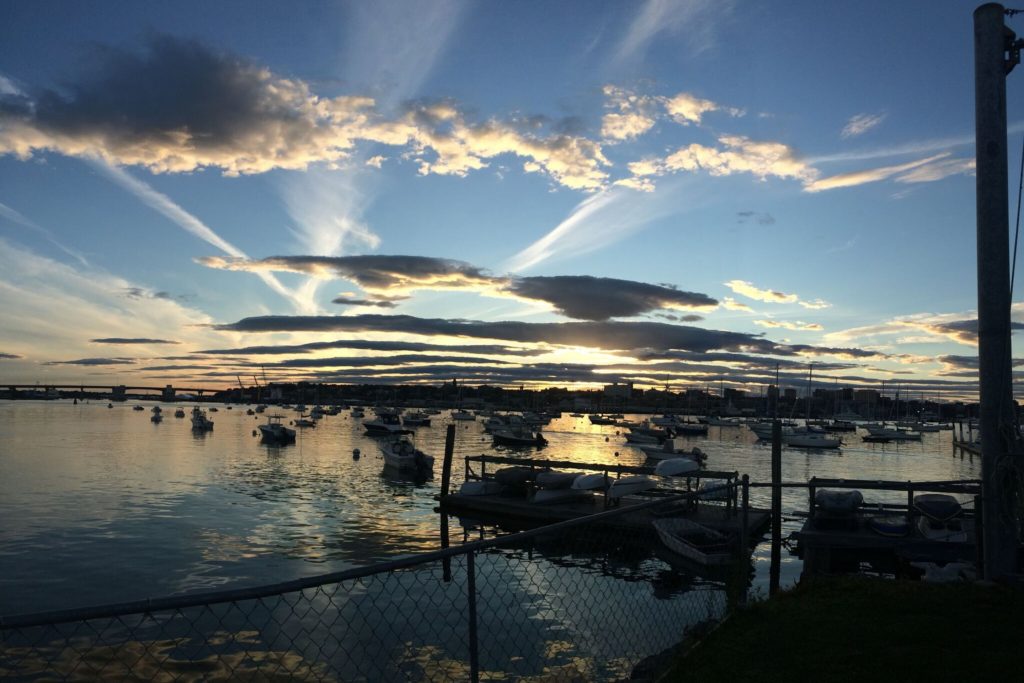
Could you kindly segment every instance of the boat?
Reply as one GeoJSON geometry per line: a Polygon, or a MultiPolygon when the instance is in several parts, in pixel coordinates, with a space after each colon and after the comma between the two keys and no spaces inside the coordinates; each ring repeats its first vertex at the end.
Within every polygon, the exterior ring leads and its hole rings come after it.
{"type": "Polygon", "coordinates": [[[645,475],[631,475],[612,480],[606,492],[606,496],[610,499],[615,500],[625,496],[630,495],[657,488],[657,482],[653,479],[645,475]]]}
{"type": "Polygon", "coordinates": [[[418,412],[411,412],[402,417],[402,425],[414,427],[425,426],[429,427],[431,422],[431,418],[424,413],[416,411],[418,412]]]}
{"type": "Polygon", "coordinates": [[[296,437],[296,431],[287,427],[281,422],[285,416],[277,414],[267,416],[267,422],[259,426],[261,437],[264,442],[281,444],[294,442],[296,437]]]}
{"type": "Polygon", "coordinates": [[[247,409],[246,411],[246,415],[252,416],[255,415],[255,411],[252,409],[247,409]]]}
{"type": "Polygon", "coordinates": [[[802,448],[833,449],[839,448],[842,443],[841,439],[826,436],[822,434],[809,432],[791,432],[791,433],[783,435],[782,440],[786,446],[802,448]]]}
{"type": "Polygon", "coordinates": [[[180,407],[175,410],[174,415],[175,418],[184,418],[185,416],[185,412],[183,408],[180,407]]]}
{"type": "Polygon", "coordinates": [[[143,411],[144,409],[144,407],[140,405],[136,405],[132,407],[134,411],[143,411]]]}
{"type": "Polygon", "coordinates": [[[659,444],[664,440],[644,433],[632,432],[632,431],[625,434],[626,441],[630,444],[659,444]]]}
{"type": "Polygon", "coordinates": [[[540,448],[547,445],[547,441],[539,431],[535,432],[524,426],[515,427],[511,425],[502,429],[495,430],[492,434],[493,441],[498,444],[515,447],[536,447],[540,448]]]}
{"type": "Polygon", "coordinates": [[[868,424],[864,426],[868,433],[863,440],[890,441],[919,441],[923,438],[920,432],[913,432],[891,427],[868,424]]]}
{"type": "Polygon", "coordinates": [[[898,514],[893,515],[882,515],[867,517],[865,520],[865,526],[877,534],[888,537],[906,537],[910,532],[911,528],[906,515],[898,514]]]}
{"type": "Polygon", "coordinates": [[[588,416],[591,424],[598,425],[615,425],[615,419],[600,415],[592,414],[588,416]]]}
{"type": "Polygon", "coordinates": [[[209,410],[209,412],[218,412],[218,408],[216,407],[210,407],[209,410]]]}
{"type": "Polygon", "coordinates": [[[294,420],[293,424],[297,427],[308,428],[312,428],[316,427],[316,421],[310,417],[304,415],[300,415],[300,417],[294,420]]]}
{"type": "Polygon", "coordinates": [[[433,473],[434,457],[423,452],[415,447],[409,439],[403,436],[399,436],[395,439],[379,444],[386,465],[402,471],[409,471],[423,473],[433,473]]]}
{"type": "Polygon", "coordinates": [[[702,421],[709,426],[730,427],[740,427],[740,421],[734,418],[726,418],[715,416],[709,416],[702,421]]]}
{"type": "Polygon", "coordinates": [[[571,412],[570,417],[579,418],[583,418],[584,416],[584,414],[580,413],[572,413],[571,412]]]}
{"type": "Polygon", "coordinates": [[[700,466],[698,462],[690,458],[682,457],[661,460],[657,465],[654,472],[656,475],[668,477],[685,475],[699,470],[700,466]]]}
{"type": "Polygon", "coordinates": [[[662,543],[672,551],[686,558],[705,566],[729,564],[733,558],[733,543],[731,537],[692,521],[680,518],[657,519],[652,523],[662,543]]]}
{"type": "Polygon", "coordinates": [[[192,428],[195,431],[209,431],[213,429],[214,425],[213,421],[208,418],[203,410],[202,410],[197,406],[193,409],[191,418],[192,428]]]}
{"type": "Polygon", "coordinates": [[[469,496],[478,496],[493,495],[501,493],[505,488],[503,484],[494,480],[486,479],[482,480],[476,480],[463,482],[459,489],[459,494],[469,496]]]}
{"type": "Polygon", "coordinates": [[[576,478],[581,474],[577,472],[566,472],[551,470],[547,470],[537,474],[535,481],[538,487],[548,489],[563,489],[571,487],[576,478]]]}
{"type": "Polygon", "coordinates": [[[677,435],[688,435],[692,436],[707,435],[708,431],[708,425],[697,422],[677,421],[670,429],[677,435]]]}
{"type": "Polygon", "coordinates": [[[406,429],[402,426],[399,416],[391,412],[380,412],[375,419],[363,421],[363,424],[368,434],[373,435],[390,435],[407,434],[412,433],[412,430],[406,429]]]}
{"type": "Polygon", "coordinates": [[[113,404],[109,402],[108,403],[108,409],[113,408],[113,404]]]}
{"type": "Polygon", "coordinates": [[[155,423],[159,423],[161,422],[163,418],[161,413],[157,412],[152,414],[151,418],[151,422],[155,423]]]}
{"type": "Polygon", "coordinates": [[[361,418],[365,416],[365,413],[362,407],[356,407],[351,410],[351,416],[354,418],[361,418]]]}
{"type": "Polygon", "coordinates": [[[159,406],[154,406],[151,408],[151,412],[155,414],[159,414],[162,412],[162,408],[159,406]]]}
{"type": "Polygon", "coordinates": [[[576,477],[571,486],[572,489],[581,490],[604,490],[607,486],[610,479],[606,473],[593,473],[589,474],[582,474],[576,477]]]}
{"type": "Polygon", "coordinates": [[[458,421],[475,421],[476,416],[469,412],[464,410],[458,410],[451,413],[451,419],[458,421]]]}
{"type": "Polygon", "coordinates": [[[967,540],[967,535],[962,523],[962,506],[953,496],[946,494],[920,494],[913,497],[913,509],[920,514],[917,520],[917,528],[921,535],[930,540],[937,540],[951,542],[963,542],[967,540]]]}
{"type": "Polygon", "coordinates": [[[255,407],[255,412],[259,414],[264,413],[267,408],[267,404],[260,404],[255,407]]]}
{"type": "Polygon", "coordinates": [[[534,492],[533,497],[529,500],[536,504],[555,504],[569,502],[576,502],[593,497],[593,492],[588,490],[581,490],[569,488],[563,488],[561,489],[539,489],[534,492]]]}
{"type": "Polygon", "coordinates": [[[633,447],[643,451],[649,459],[658,460],[663,460],[672,458],[685,457],[689,457],[699,462],[707,458],[699,448],[693,447],[689,447],[682,439],[668,439],[662,444],[629,444],[633,447]]]}

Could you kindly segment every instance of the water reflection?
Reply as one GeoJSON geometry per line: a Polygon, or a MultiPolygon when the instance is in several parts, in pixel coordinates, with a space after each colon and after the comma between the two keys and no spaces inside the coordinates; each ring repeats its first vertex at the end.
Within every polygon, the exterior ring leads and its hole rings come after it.
{"type": "MultiPolygon", "coordinates": [[[[440,546],[436,507],[447,413],[417,431],[416,446],[435,457],[435,476],[410,482],[402,474],[385,472],[375,441],[364,436],[361,421],[343,414],[323,419],[316,429],[300,430],[294,445],[266,445],[251,434],[258,420],[239,409],[217,413],[215,431],[193,433],[187,420],[167,420],[154,427],[147,411],[133,412],[130,404],[41,403],[0,401],[0,427],[6,436],[0,462],[0,614],[134,599],[211,585],[274,582],[373,562],[440,546]]],[[[912,444],[864,444],[852,439],[837,453],[783,451],[783,480],[804,482],[810,477],[934,480],[978,477],[977,459],[952,457],[951,432],[938,432],[912,444]]],[[[543,430],[549,443],[543,452],[501,450],[516,457],[636,465],[646,462],[645,454],[627,446],[617,427],[592,425],[587,419],[563,416],[543,430]]],[[[770,452],[748,429],[711,428],[707,437],[687,437],[708,455],[708,468],[749,473],[753,481],[769,480],[770,452]]],[[[464,456],[498,452],[478,422],[457,425],[452,488],[462,483],[464,456]]],[[[800,526],[793,512],[806,509],[806,492],[787,490],[783,496],[784,534],[800,526]]],[[[766,574],[766,543],[755,552],[755,588],[766,574]]],[[[800,565],[783,556],[783,584],[796,579],[800,565]]],[[[769,491],[752,489],[752,504],[768,508],[769,491]]]]}

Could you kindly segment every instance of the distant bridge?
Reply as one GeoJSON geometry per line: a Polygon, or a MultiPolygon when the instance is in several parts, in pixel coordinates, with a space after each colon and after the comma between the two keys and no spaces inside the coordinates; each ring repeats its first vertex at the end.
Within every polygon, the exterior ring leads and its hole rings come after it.
{"type": "Polygon", "coordinates": [[[4,387],[11,391],[36,391],[46,393],[57,391],[76,391],[97,390],[108,393],[115,399],[123,399],[130,392],[158,392],[164,400],[174,400],[178,392],[196,394],[201,397],[204,393],[215,393],[222,389],[174,387],[170,385],[158,386],[138,386],[116,385],[54,384],[0,384],[0,387],[4,387]]]}

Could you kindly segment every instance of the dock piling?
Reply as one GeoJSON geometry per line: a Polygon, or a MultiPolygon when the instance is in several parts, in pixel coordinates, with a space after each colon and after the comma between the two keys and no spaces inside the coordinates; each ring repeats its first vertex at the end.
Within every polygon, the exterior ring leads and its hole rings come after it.
{"type": "Polygon", "coordinates": [[[772,492],[771,504],[772,538],[769,590],[769,595],[774,595],[778,592],[780,583],[781,544],[781,423],[776,418],[773,422],[772,436],[771,475],[772,492]]]}
{"type": "Polygon", "coordinates": [[[440,495],[442,500],[449,495],[452,458],[454,450],[454,445],[455,425],[449,424],[447,430],[445,444],[444,456],[442,468],[442,473],[441,490],[440,495]]]}

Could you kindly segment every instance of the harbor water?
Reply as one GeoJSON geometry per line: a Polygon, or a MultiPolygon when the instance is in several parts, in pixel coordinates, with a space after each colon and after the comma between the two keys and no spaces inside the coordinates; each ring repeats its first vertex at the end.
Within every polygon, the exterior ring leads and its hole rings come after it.
{"type": "MultiPolygon", "coordinates": [[[[416,445],[436,458],[434,477],[419,482],[385,469],[377,442],[364,434],[363,422],[346,411],[323,418],[315,428],[299,429],[296,444],[276,447],[262,444],[254,432],[265,417],[246,414],[246,406],[215,406],[213,431],[194,434],[188,419],[175,419],[173,404],[163,404],[163,422],[151,423],[150,410],[134,411],[132,403],[49,401],[2,401],[0,407],[0,520],[0,615],[60,609],[199,591],[272,583],[365,565],[440,547],[439,516],[435,511],[448,410],[434,416],[432,426],[417,429],[416,445]]],[[[950,430],[925,434],[921,442],[872,445],[849,433],[838,451],[783,450],[783,481],[804,482],[813,477],[907,481],[931,481],[980,477],[979,460],[954,454],[950,430]]],[[[494,447],[481,422],[457,422],[453,488],[462,480],[462,456],[494,453],[598,463],[644,464],[644,454],[626,445],[620,427],[591,425],[587,419],[562,416],[543,429],[549,445],[541,451],[505,451],[494,447]]],[[[711,427],[708,436],[690,440],[708,454],[708,469],[748,473],[753,482],[770,480],[770,449],[744,427],[711,427]]],[[[787,534],[801,524],[791,513],[807,509],[807,491],[792,488],[783,498],[787,534]]],[[[767,592],[769,545],[763,542],[755,553],[753,590],[767,592]]],[[[783,552],[782,580],[785,585],[800,577],[800,561],[783,552]]],[[[465,530],[453,522],[452,543],[480,536],[475,529],[465,530]]],[[[754,489],[752,503],[767,509],[768,490],[754,489]]],[[[266,413],[283,412],[288,423],[299,415],[271,407],[266,413]]]]}

